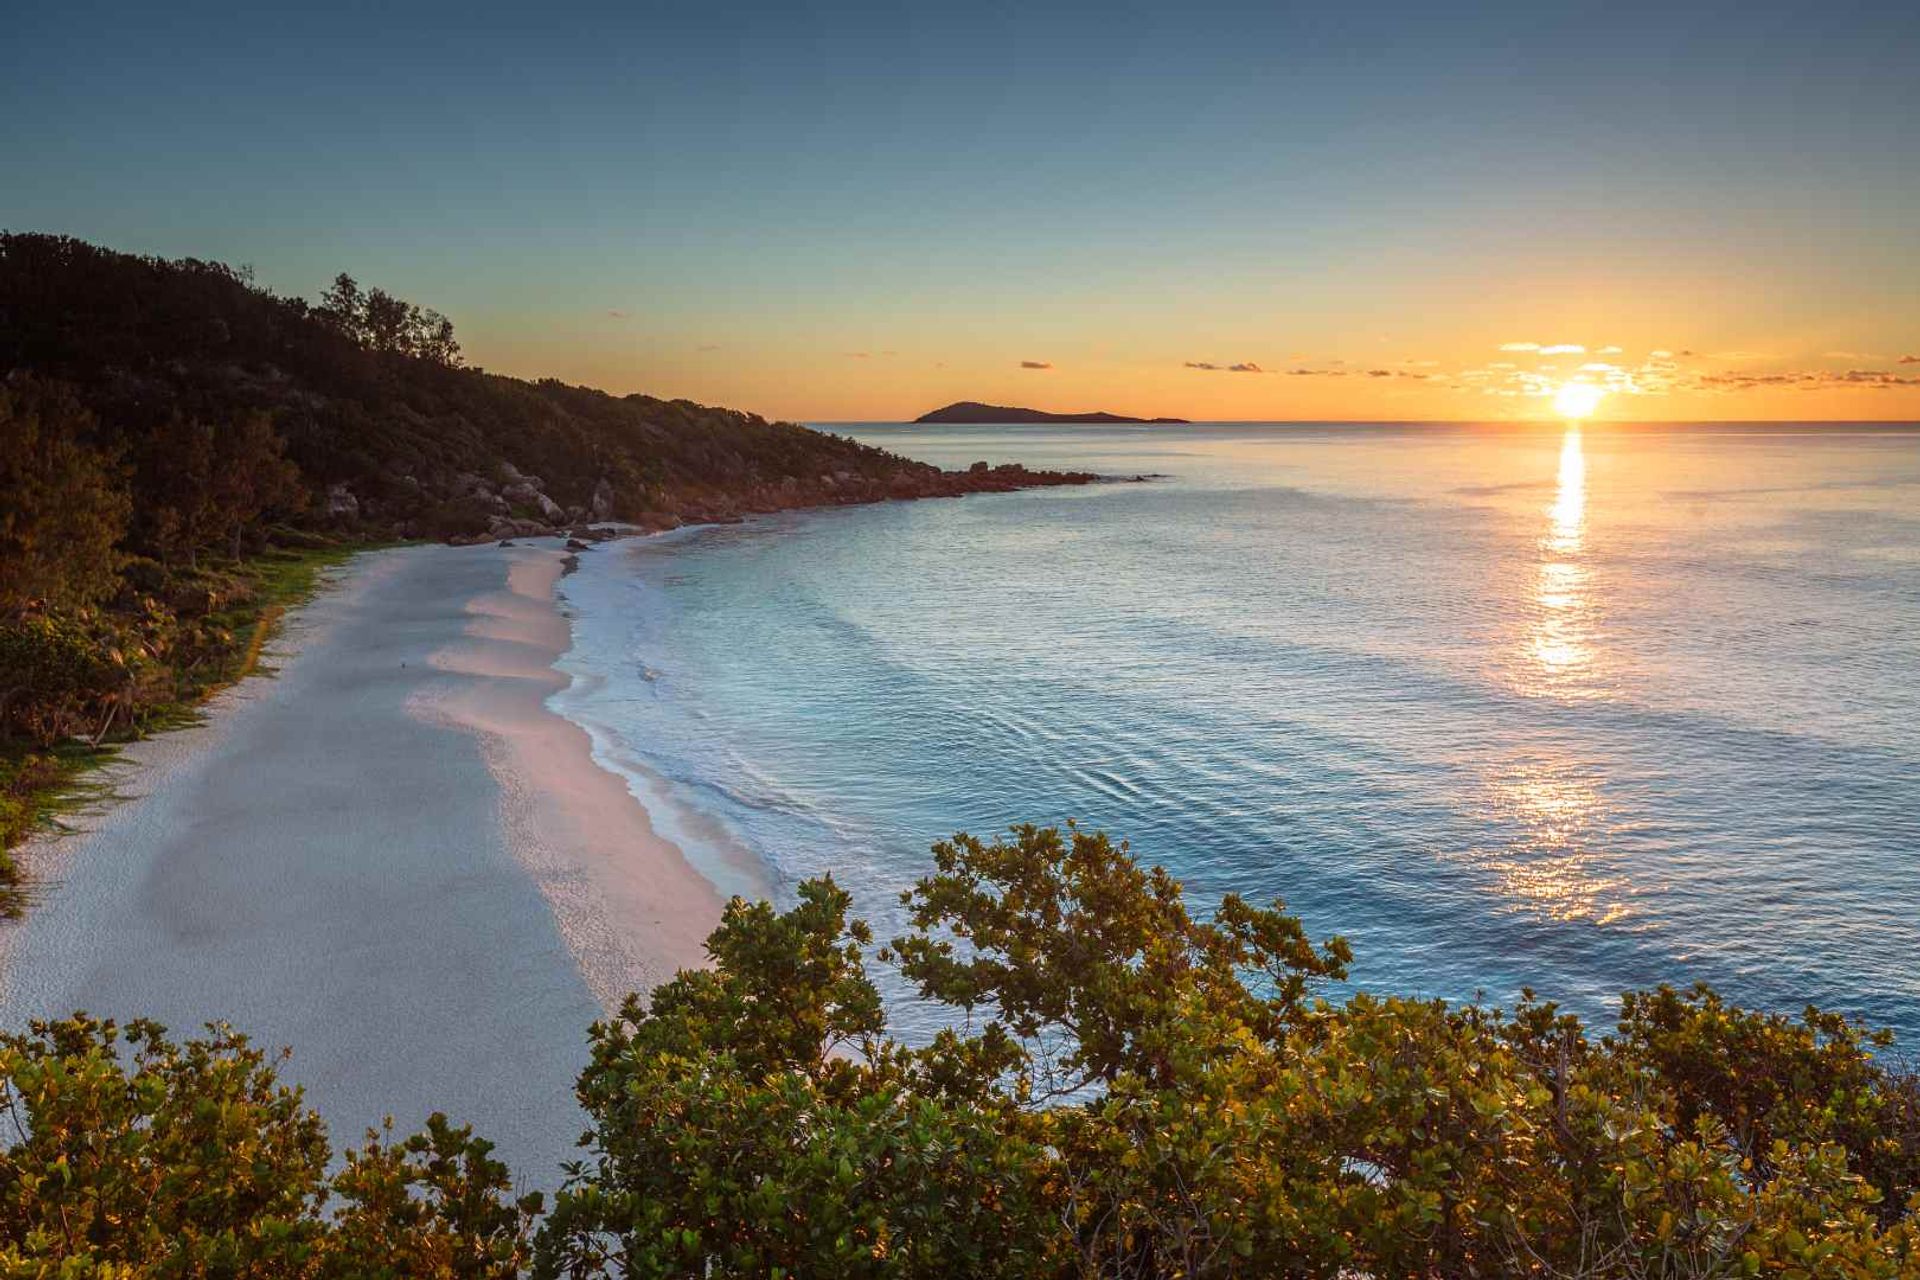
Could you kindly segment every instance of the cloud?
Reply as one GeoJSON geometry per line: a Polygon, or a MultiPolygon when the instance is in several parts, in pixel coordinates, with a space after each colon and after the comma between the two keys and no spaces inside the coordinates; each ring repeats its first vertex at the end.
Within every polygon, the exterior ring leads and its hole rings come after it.
{"type": "Polygon", "coordinates": [[[1920,355],[1910,355],[1904,355],[1896,362],[1902,365],[1920,364],[1920,355]]]}
{"type": "Polygon", "coordinates": [[[1649,353],[1651,358],[1656,359],[1670,359],[1674,354],[1671,350],[1657,349],[1649,353]]]}
{"type": "Polygon", "coordinates": [[[1596,354],[1605,355],[1615,355],[1623,353],[1623,348],[1616,345],[1606,345],[1598,349],[1596,354]]]}
{"type": "Polygon", "coordinates": [[[1018,366],[1023,369],[1036,370],[1050,370],[1054,367],[1050,361],[1022,360],[1018,366]]]}
{"type": "Polygon", "coordinates": [[[1259,373],[1266,372],[1255,362],[1241,362],[1229,366],[1228,372],[1247,373],[1259,373]]]}
{"type": "Polygon", "coordinates": [[[1323,370],[1304,367],[1296,367],[1287,371],[1290,376],[1346,376],[1346,371],[1337,369],[1323,370]]]}
{"type": "Polygon", "coordinates": [[[712,352],[721,350],[721,345],[709,343],[698,346],[697,350],[701,352],[712,352]]]}
{"type": "Polygon", "coordinates": [[[1256,363],[1249,361],[1225,365],[1204,361],[1185,361],[1183,367],[1204,371],[1220,371],[1240,373],[1263,373],[1268,371],[1256,363]]]}
{"type": "Polygon", "coordinates": [[[1821,358],[1835,360],[1855,362],[1875,361],[1887,358],[1878,354],[1853,351],[1836,350],[1821,353],[1821,358]]]}
{"type": "Polygon", "coordinates": [[[1582,344],[1563,343],[1543,344],[1536,342],[1517,341],[1502,343],[1498,349],[1504,352],[1535,352],[1543,355],[1566,354],[1584,354],[1587,348],[1582,344]]]}
{"type": "Polygon", "coordinates": [[[856,351],[847,353],[849,358],[858,359],[866,359],[870,358],[870,353],[865,351],[856,351]]]}
{"type": "Polygon", "coordinates": [[[1790,387],[1805,390],[1842,389],[1879,389],[1920,386],[1920,375],[1904,376],[1883,370],[1853,369],[1840,372],[1825,370],[1806,370],[1764,374],[1756,373],[1713,373],[1699,375],[1694,384],[1698,389],[1712,391],[1740,391],[1763,387],[1790,387]]]}
{"type": "Polygon", "coordinates": [[[608,318],[617,319],[624,319],[629,317],[630,313],[622,309],[609,309],[604,313],[608,318]]]}
{"type": "Polygon", "coordinates": [[[1367,372],[1367,376],[1371,378],[1387,378],[1393,376],[1393,371],[1385,369],[1372,369],[1367,372]]]}

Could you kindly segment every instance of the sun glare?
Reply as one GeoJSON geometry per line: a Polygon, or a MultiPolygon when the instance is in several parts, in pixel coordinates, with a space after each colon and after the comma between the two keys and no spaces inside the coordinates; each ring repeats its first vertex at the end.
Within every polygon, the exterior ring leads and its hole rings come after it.
{"type": "Polygon", "coordinates": [[[1602,387],[1587,383],[1569,382],[1560,386],[1553,396],[1555,410],[1562,418],[1574,420],[1587,418],[1593,413],[1606,393],[1602,387]]]}

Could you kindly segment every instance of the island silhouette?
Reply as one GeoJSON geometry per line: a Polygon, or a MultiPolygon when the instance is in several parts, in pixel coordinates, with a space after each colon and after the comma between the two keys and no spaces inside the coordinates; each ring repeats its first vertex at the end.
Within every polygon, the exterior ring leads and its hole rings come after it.
{"type": "Polygon", "coordinates": [[[1024,407],[1002,406],[966,401],[953,403],[925,414],[914,420],[914,424],[1015,424],[1038,423],[1087,424],[1185,424],[1189,420],[1173,417],[1144,418],[1118,415],[1101,411],[1086,413],[1053,413],[1024,407]]]}

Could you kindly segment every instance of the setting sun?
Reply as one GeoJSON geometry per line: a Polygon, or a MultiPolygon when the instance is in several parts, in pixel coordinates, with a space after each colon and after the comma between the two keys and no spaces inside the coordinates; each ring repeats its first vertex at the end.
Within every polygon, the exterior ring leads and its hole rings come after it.
{"type": "Polygon", "coordinates": [[[1583,419],[1590,416],[1607,393],[1602,388],[1591,383],[1564,383],[1554,394],[1553,399],[1556,412],[1562,417],[1568,419],[1583,419]]]}

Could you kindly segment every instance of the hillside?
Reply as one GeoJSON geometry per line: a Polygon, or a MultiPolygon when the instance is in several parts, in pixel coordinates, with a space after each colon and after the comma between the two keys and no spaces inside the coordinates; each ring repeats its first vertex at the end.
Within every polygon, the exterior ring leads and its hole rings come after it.
{"type": "Polygon", "coordinates": [[[67,384],[98,421],[102,443],[138,454],[186,420],[229,422],[264,413],[298,471],[298,489],[273,513],[295,522],[401,536],[481,536],[502,517],[549,523],[617,517],[659,527],[790,507],[948,494],[1086,479],[999,469],[948,473],[827,434],[738,412],[640,395],[619,397],[550,380],[532,382],[460,366],[450,324],[377,291],[334,293],[318,306],[258,289],[244,275],[218,263],[135,257],[59,236],[0,235],[0,376],[30,373],[67,384]]]}
{"type": "Polygon", "coordinates": [[[452,324],[441,315],[341,276],[318,303],[276,296],[221,263],[131,256],[56,235],[0,234],[0,912],[19,906],[4,850],[25,836],[110,744],[175,721],[211,689],[250,670],[279,609],[309,589],[320,564],[374,540],[429,538],[466,542],[579,529],[587,521],[623,520],[654,529],[788,508],[1084,483],[1095,477],[987,465],[950,473],[843,438],[730,410],[498,375],[464,366],[452,324]]]}
{"type": "Polygon", "coordinates": [[[1139,418],[1100,412],[1070,414],[1054,413],[1022,407],[990,405],[978,402],[961,401],[936,409],[914,420],[918,424],[1021,424],[1044,423],[1067,424],[1185,424],[1188,420],[1180,418],[1139,418]]]}

